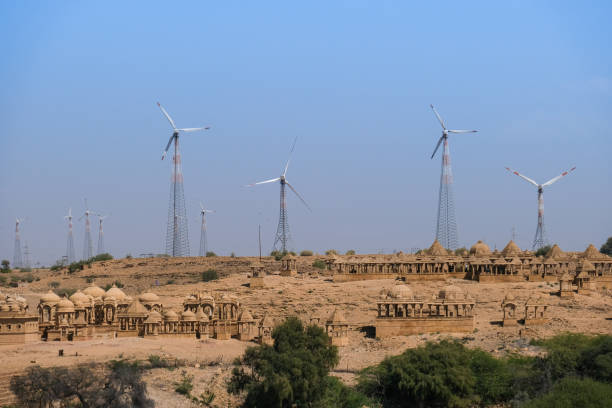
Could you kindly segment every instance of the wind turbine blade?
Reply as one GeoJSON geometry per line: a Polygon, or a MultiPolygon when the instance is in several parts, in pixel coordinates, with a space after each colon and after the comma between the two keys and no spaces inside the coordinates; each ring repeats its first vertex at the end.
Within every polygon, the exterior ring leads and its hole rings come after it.
{"type": "Polygon", "coordinates": [[[297,140],[297,136],[296,136],[293,143],[289,153],[289,155],[283,174],[283,176],[285,176],[290,162],[291,156],[294,150],[297,140]]]}
{"type": "Polygon", "coordinates": [[[448,130],[449,133],[454,133],[458,134],[465,133],[475,133],[479,131],[475,130],[448,130]]]}
{"type": "Polygon", "coordinates": [[[512,173],[520,177],[529,182],[537,187],[539,187],[539,185],[533,180],[507,167],[506,168],[507,170],[512,173]]]}
{"type": "Polygon", "coordinates": [[[257,185],[269,183],[278,181],[280,180],[280,176],[279,178],[272,179],[264,181],[251,184],[250,184],[245,187],[251,187],[257,185]]]}
{"type": "Polygon", "coordinates": [[[443,129],[446,130],[446,128],[445,124],[443,120],[434,107],[433,104],[430,104],[431,109],[432,109],[440,123],[443,129]]]}
{"type": "Polygon", "coordinates": [[[205,211],[205,209],[202,202],[199,203],[202,211],[205,211]]]}
{"type": "Polygon", "coordinates": [[[202,130],[208,130],[211,128],[208,126],[204,127],[194,128],[180,128],[175,130],[186,132],[192,132],[202,130]]]}
{"type": "Polygon", "coordinates": [[[177,134],[173,133],[169,140],[167,145],[164,150],[162,155],[162,159],[163,161],[166,156],[168,149],[169,149],[172,142],[175,137],[175,135],[177,134]]]}
{"type": "Polygon", "coordinates": [[[431,158],[432,160],[435,155],[439,147],[442,142],[443,138],[443,136],[441,136],[431,156],[431,158]]]}
{"type": "Polygon", "coordinates": [[[294,188],[289,182],[286,182],[286,183],[290,188],[298,197],[308,209],[308,210],[312,212],[312,210],[310,207],[302,197],[294,188]]]}
{"type": "Polygon", "coordinates": [[[173,128],[174,129],[176,129],[175,123],[174,122],[170,116],[159,102],[157,102],[158,107],[160,108],[162,112],[168,120],[173,128]]]}
{"type": "Polygon", "coordinates": [[[554,183],[563,177],[567,175],[571,172],[577,168],[574,166],[569,170],[564,172],[558,176],[542,184],[542,186],[548,186],[554,183]]]}

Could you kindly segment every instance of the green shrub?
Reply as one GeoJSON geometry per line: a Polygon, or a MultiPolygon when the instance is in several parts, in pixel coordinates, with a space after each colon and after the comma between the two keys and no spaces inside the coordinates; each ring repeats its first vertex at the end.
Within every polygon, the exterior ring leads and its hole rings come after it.
{"type": "Polygon", "coordinates": [[[0,285],[5,285],[7,281],[7,278],[4,276],[0,275],[0,285]]]}
{"type": "Polygon", "coordinates": [[[114,258],[108,253],[101,253],[103,254],[99,254],[93,257],[88,260],[90,263],[93,262],[106,261],[111,260],[114,258]]]}
{"type": "Polygon", "coordinates": [[[3,260],[2,260],[0,264],[1,264],[0,272],[4,273],[8,273],[11,272],[10,265],[10,261],[5,259],[3,260]]]}
{"type": "Polygon", "coordinates": [[[123,288],[124,286],[124,284],[118,280],[116,280],[112,283],[109,283],[104,286],[104,290],[107,291],[114,285],[119,288],[123,288]]]}
{"type": "Polygon", "coordinates": [[[89,276],[87,277],[86,278],[86,283],[90,284],[94,282],[94,278],[93,276],[89,276]]]}
{"type": "Polygon", "coordinates": [[[202,281],[207,282],[214,280],[217,280],[219,277],[217,271],[213,269],[209,269],[209,270],[202,272],[201,276],[202,280],[202,281]]]}
{"type": "Polygon", "coordinates": [[[309,250],[303,250],[300,252],[300,256],[311,256],[313,255],[313,251],[309,250]]]}
{"type": "Polygon", "coordinates": [[[188,376],[186,372],[184,371],[183,370],[181,382],[175,383],[175,392],[176,392],[183,395],[190,396],[190,394],[193,388],[193,382],[192,384],[193,376],[188,376]]]}
{"type": "Polygon", "coordinates": [[[69,297],[76,292],[76,289],[70,288],[61,288],[56,290],[57,295],[61,297],[64,296],[69,297]]]}
{"type": "Polygon", "coordinates": [[[169,279],[166,284],[169,285],[174,284],[175,282],[175,280],[173,279],[169,279]]]}
{"type": "Polygon", "coordinates": [[[215,252],[209,251],[207,252],[206,253],[206,257],[214,257],[218,256],[214,253],[215,252]]]}
{"type": "Polygon", "coordinates": [[[338,255],[338,252],[334,249],[330,249],[325,252],[325,253],[327,256],[334,255],[338,255]]]}
{"type": "Polygon", "coordinates": [[[157,355],[149,355],[148,358],[149,363],[151,368],[166,368],[170,365],[169,364],[167,360],[157,355]]]}
{"type": "Polygon", "coordinates": [[[32,272],[32,268],[28,267],[24,267],[26,268],[20,268],[19,271],[22,272],[32,272]]]}
{"type": "Polygon", "coordinates": [[[598,382],[588,378],[582,379],[568,377],[556,383],[550,392],[525,404],[524,408],[607,408],[611,406],[612,400],[612,385],[598,382]]]}
{"type": "Polygon", "coordinates": [[[358,378],[359,387],[365,394],[380,400],[384,406],[416,406],[467,407],[478,404],[479,400],[475,392],[478,385],[477,379],[470,367],[471,352],[461,344],[454,341],[443,340],[438,343],[428,343],[424,346],[407,350],[400,355],[386,358],[378,365],[365,369],[358,378]]]}
{"type": "Polygon", "coordinates": [[[468,254],[470,252],[464,247],[463,247],[456,249],[454,252],[455,255],[459,256],[463,256],[468,254]]]}
{"type": "Polygon", "coordinates": [[[353,249],[346,251],[346,253],[344,254],[351,256],[356,254],[355,250],[351,250],[353,249]]]}
{"type": "Polygon", "coordinates": [[[539,248],[535,253],[535,256],[544,256],[551,250],[551,246],[549,245],[539,248]]]}
{"type": "Polygon", "coordinates": [[[276,251],[277,250],[270,252],[270,256],[274,257],[277,262],[289,253],[285,251],[286,252],[276,251]]]}
{"type": "Polygon", "coordinates": [[[32,274],[28,274],[28,275],[21,277],[21,281],[24,282],[24,281],[30,283],[34,281],[34,276],[32,274]]]}
{"type": "Polygon", "coordinates": [[[20,277],[19,277],[15,275],[11,275],[10,278],[11,282],[19,282],[21,280],[20,277]]]}
{"type": "Polygon", "coordinates": [[[318,259],[314,261],[312,265],[313,267],[321,269],[325,269],[326,267],[326,262],[322,260],[318,259]]]}
{"type": "Polygon", "coordinates": [[[54,281],[50,281],[48,285],[52,288],[58,288],[60,286],[60,282],[54,281]]]}
{"type": "MultiPolygon", "coordinates": [[[[231,252],[230,256],[231,258],[235,258],[236,256],[234,252],[231,252]]],[[[213,397],[214,399],[214,395],[213,393],[213,397]]]]}

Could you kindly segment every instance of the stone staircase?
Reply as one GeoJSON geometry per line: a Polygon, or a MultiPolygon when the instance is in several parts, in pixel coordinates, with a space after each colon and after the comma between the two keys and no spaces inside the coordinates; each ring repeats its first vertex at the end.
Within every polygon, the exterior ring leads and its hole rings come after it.
{"type": "Polygon", "coordinates": [[[4,373],[0,374],[0,407],[16,405],[17,401],[16,396],[11,392],[10,387],[11,378],[15,375],[22,374],[19,372],[17,373],[4,373]]]}

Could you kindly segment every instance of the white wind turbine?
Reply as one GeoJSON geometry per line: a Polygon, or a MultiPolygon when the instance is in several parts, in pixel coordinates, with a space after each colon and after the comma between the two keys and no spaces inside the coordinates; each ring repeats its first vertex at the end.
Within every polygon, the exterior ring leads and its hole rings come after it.
{"type": "Polygon", "coordinates": [[[100,215],[89,210],[87,200],[88,199],[84,199],[85,205],[85,211],[83,215],[79,219],[79,221],[85,218],[85,233],[83,251],[83,260],[87,260],[93,257],[93,245],[91,235],[91,228],[89,216],[92,215],[100,215]]]}
{"type": "Polygon", "coordinates": [[[95,214],[98,216],[99,220],[99,236],[98,241],[97,254],[99,255],[105,252],[104,245],[103,220],[109,217],[111,215],[105,215],[95,214]]]}
{"type": "Polygon", "coordinates": [[[64,220],[68,220],[68,234],[67,241],[66,258],[68,265],[76,261],[74,248],[73,235],[73,224],[72,220],[73,218],[71,208],[68,209],[68,215],[64,216],[64,220]]]}
{"type": "Polygon", "coordinates": [[[566,171],[544,183],[540,184],[529,178],[507,167],[506,168],[508,171],[518,176],[537,187],[538,191],[538,222],[533,244],[532,246],[532,250],[536,250],[546,245],[547,241],[544,226],[543,215],[544,211],[543,196],[543,188],[551,185],[577,168],[574,165],[570,170],[566,171]]]}
{"type": "Polygon", "coordinates": [[[179,132],[191,132],[210,129],[210,127],[188,128],[177,128],[173,120],[158,101],[157,105],[172,126],[173,132],[162,154],[162,160],[164,159],[171,144],[174,140],[174,164],[171,182],[171,195],[166,238],[166,253],[171,256],[189,256],[189,247],[186,211],[184,197],[183,177],[182,172],[179,145],[179,132]]]}
{"type": "Polygon", "coordinates": [[[206,215],[208,213],[214,213],[215,210],[206,209],[200,201],[201,213],[201,236],[200,243],[199,256],[206,256],[208,249],[207,238],[206,215]]]}
{"type": "Polygon", "coordinates": [[[475,133],[478,130],[455,130],[447,129],[445,123],[432,104],[430,106],[442,127],[442,133],[431,156],[432,160],[439,147],[443,142],[443,150],[439,191],[439,197],[436,232],[436,238],[446,249],[456,249],[458,245],[458,236],[454,208],[454,200],[452,188],[453,181],[449,148],[448,145],[448,138],[449,134],[475,133]]]}
{"type": "Polygon", "coordinates": [[[292,152],[293,152],[297,140],[297,136],[294,141],[284,170],[280,177],[248,185],[247,187],[251,187],[257,185],[276,182],[280,182],[280,209],[279,222],[273,247],[274,250],[279,250],[284,253],[288,251],[288,244],[290,239],[289,224],[288,226],[286,199],[285,186],[286,184],[292,190],[307,208],[311,211],[311,209],[304,199],[288,181],[286,176],[292,152]],[[276,246],[280,243],[280,247],[276,246]]]}

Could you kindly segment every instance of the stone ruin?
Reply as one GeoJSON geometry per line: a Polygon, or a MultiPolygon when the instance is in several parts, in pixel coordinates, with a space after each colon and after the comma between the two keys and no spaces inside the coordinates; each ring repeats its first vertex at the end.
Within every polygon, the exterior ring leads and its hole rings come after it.
{"type": "Polygon", "coordinates": [[[409,335],[427,333],[443,332],[447,333],[470,332],[474,331],[474,312],[475,302],[473,298],[459,287],[452,285],[446,286],[430,299],[413,294],[411,288],[404,284],[397,284],[389,290],[384,292],[378,303],[378,315],[376,319],[376,337],[381,338],[402,335],[409,335]]]}
{"type": "Polygon", "coordinates": [[[0,294],[0,345],[13,344],[21,344],[33,342],[39,340],[38,329],[38,320],[35,314],[30,313],[26,299],[20,296],[5,295],[0,294]]]}

